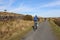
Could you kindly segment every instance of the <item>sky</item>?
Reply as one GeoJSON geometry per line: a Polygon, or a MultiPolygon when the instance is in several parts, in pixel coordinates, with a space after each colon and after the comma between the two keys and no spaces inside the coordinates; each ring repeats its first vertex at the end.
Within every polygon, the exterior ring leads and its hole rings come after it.
{"type": "Polygon", "coordinates": [[[43,17],[60,17],[60,0],[0,0],[0,11],[4,11],[5,9],[9,12],[12,12],[22,14],[27,14],[35,16],[33,15],[35,15],[43,17]]]}

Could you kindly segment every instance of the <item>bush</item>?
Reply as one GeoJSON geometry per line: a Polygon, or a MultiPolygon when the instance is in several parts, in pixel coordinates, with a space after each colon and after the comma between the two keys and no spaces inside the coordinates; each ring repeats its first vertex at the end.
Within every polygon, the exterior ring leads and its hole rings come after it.
{"type": "Polygon", "coordinates": [[[54,21],[56,25],[57,24],[59,27],[60,25],[60,20],[59,19],[55,19],[54,21]]]}
{"type": "Polygon", "coordinates": [[[23,19],[26,20],[32,21],[33,19],[31,15],[25,15],[23,19]]]}

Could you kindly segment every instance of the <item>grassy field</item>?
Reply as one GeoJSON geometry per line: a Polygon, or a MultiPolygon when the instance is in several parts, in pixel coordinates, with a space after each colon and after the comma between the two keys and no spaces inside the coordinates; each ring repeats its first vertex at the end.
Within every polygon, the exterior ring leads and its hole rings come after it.
{"type": "Polygon", "coordinates": [[[57,40],[60,40],[60,27],[57,25],[51,20],[50,19],[50,23],[52,27],[54,33],[57,37],[57,40]]]}
{"type": "MultiPolygon", "coordinates": [[[[0,12],[0,40],[19,40],[28,32],[32,29],[33,23],[34,25],[33,19],[31,15],[25,15],[14,13],[4,12],[0,12]]],[[[39,17],[40,20],[39,21],[40,23],[44,21],[44,18],[41,18],[39,17]]]]}
{"type": "Polygon", "coordinates": [[[11,21],[0,21],[0,40],[20,40],[20,38],[24,35],[30,30],[31,30],[31,29],[33,25],[33,21],[26,21],[18,19],[17,20],[11,21]]]}

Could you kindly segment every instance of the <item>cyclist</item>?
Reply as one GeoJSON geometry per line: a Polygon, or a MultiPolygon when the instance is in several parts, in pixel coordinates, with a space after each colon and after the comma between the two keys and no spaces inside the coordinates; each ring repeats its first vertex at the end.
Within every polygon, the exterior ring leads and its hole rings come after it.
{"type": "Polygon", "coordinates": [[[36,31],[37,27],[38,19],[37,15],[35,15],[34,20],[34,25],[33,29],[35,29],[36,31]]]}

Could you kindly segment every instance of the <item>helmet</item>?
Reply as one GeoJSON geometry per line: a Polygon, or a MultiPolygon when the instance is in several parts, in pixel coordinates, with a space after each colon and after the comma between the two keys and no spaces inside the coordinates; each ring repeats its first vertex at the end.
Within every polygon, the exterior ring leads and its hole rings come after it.
{"type": "Polygon", "coordinates": [[[38,16],[36,15],[35,15],[36,17],[38,16]]]}

